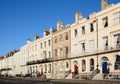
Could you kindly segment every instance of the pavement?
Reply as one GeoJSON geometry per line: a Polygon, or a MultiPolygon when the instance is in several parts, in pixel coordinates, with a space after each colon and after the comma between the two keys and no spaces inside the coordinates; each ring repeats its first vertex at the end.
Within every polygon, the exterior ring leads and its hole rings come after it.
{"type": "Polygon", "coordinates": [[[11,79],[15,80],[13,79],[18,80],[30,80],[43,82],[47,82],[55,84],[57,83],[64,84],[120,84],[120,80],[85,80],[71,79],[48,79],[34,78],[28,78],[30,77],[26,78],[18,78],[12,77],[10,78],[1,78],[4,79],[11,79]]]}

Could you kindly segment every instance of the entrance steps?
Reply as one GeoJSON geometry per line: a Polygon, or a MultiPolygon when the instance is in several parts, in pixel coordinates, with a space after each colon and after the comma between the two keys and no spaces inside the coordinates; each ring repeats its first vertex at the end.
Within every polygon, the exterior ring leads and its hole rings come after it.
{"type": "Polygon", "coordinates": [[[64,78],[66,79],[72,79],[72,73],[71,73],[66,77],[64,78]]]}
{"type": "Polygon", "coordinates": [[[102,74],[98,73],[100,74],[96,74],[92,79],[93,80],[103,80],[103,78],[102,74]]]}

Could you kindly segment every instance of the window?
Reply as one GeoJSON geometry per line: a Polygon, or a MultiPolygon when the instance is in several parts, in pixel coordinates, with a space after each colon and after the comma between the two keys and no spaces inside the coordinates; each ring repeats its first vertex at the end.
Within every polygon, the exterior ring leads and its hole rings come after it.
{"type": "Polygon", "coordinates": [[[61,47],[60,50],[60,56],[62,56],[62,52],[63,52],[61,47]]]}
{"type": "Polygon", "coordinates": [[[37,45],[35,45],[35,50],[37,50],[37,45]]]}
{"type": "Polygon", "coordinates": [[[37,67],[36,65],[36,74],[38,72],[37,67]]]}
{"type": "Polygon", "coordinates": [[[31,46],[29,51],[31,52],[31,46]]]}
{"type": "Polygon", "coordinates": [[[55,49],[54,52],[55,52],[55,56],[57,56],[57,49],[55,49]]]}
{"type": "Polygon", "coordinates": [[[62,35],[63,34],[59,35],[59,41],[62,42],[62,35]]]}
{"type": "Polygon", "coordinates": [[[46,40],[44,43],[44,47],[46,47],[46,40]]]}
{"type": "Polygon", "coordinates": [[[85,43],[81,43],[82,49],[82,51],[85,51],[85,43]]]}
{"type": "Polygon", "coordinates": [[[47,55],[46,51],[43,51],[44,57],[45,59],[47,56],[47,55]]]}
{"type": "Polygon", "coordinates": [[[41,48],[42,50],[42,43],[40,43],[41,48]]]}
{"type": "Polygon", "coordinates": [[[51,43],[49,39],[48,41],[48,45],[49,47],[51,43]]]}
{"type": "Polygon", "coordinates": [[[57,37],[53,38],[55,39],[55,45],[57,42],[57,37]]]}
{"type": "Polygon", "coordinates": [[[82,71],[83,73],[86,69],[86,61],[84,60],[82,60],[82,71]]]}
{"type": "Polygon", "coordinates": [[[66,64],[66,68],[69,68],[69,65],[67,61],[66,64]]]}
{"type": "Polygon", "coordinates": [[[68,40],[68,33],[65,33],[65,40],[68,40]]]}
{"type": "Polygon", "coordinates": [[[60,62],[60,70],[63,70],[63,64],[64,63],[60,62]]]}
{"type": "Polygon", "coordinates": [[[37,60],[37,55],[35,55],[35,60],[37,60]]]}
{"type": "Polygon", "coordinates": [[[114,64],[114,69],[117,70],[119,69],[120,71],[120,56],[118,55],[116,55],[115,66],[114,64]]]}
{"type": "Polygon", "coordinates": [[[106,51],[108,48],[108,37],[103,37],[103,46],[106,51]]]}
{"type": "Polygon", "coordinates": [[[89,43],[89,51],[94,51],[94,40],[90,40],[89,43]]]}
{"type": "Polygon", "coordinates": [[[94,30],[94,26],[92,22],[90,25],[90,32],[93,32],[94,30]]]}
{"type": "Polygon", "coordinates": [[[90,71],[93,71],[94,69],[94,59],[92,57],[90,60],[90,71]]]}
{"type": "Polygon", "coordinates": [[[52,72],[51,71],[51,64],[49,64],[49,69],[48,73],[52,72]]]}
{"type": "Polygon", "coordinates": [[[49,53],[49,58],[51,58],[51,52],[49,50],[48,55],[49,53]]]}
{"type": "Polygon", "coordinates": [[[34,51],[34,46],[32,46],[32,51],[34,51]]]}
{"type": "Polygon", "coordinates": [[[47,65],[45,63],[45,74],[47,71],[47,65]]]}
{"type": "Polygon", "coordinates": [[[102,19],[102,24],[104,28],[107,27],[108,27],[108,17],[106,17],[102,19]]]}
{"type": "Polygon", "coordinates": [[[67,58],[68,56],[68,47],[65,47],[65,54],[67,58]]]}
{"type": "Polygon", "coordinates": [[[74,30],[74,35],[75,37],[79,35],[78,34],[77,29],[74,30]]]}
{"type": "Polygon", "coordinates": [[[114,24],[119,24],[120,22],[120,11],[116,13],[112,16],[114,17],[113,20],[114,24]]]}
{"type": "Polygon", "coordinates": [[[85,26],[82,26],[82,34],[85,34],[85,26]]]}
{"type": "Polygon", "coordinates": [[[116,48],[120,48],[120,34],[116,34],[115,36],[114,34],[114,42],[116,43],[114,43],[116,47],[116,48]]]}

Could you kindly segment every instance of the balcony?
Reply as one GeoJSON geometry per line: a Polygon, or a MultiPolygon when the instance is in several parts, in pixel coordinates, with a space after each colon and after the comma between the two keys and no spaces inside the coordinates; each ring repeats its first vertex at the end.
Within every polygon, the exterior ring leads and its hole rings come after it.
{"type": "Polygon", "coordinates": [[[25,64],[27,65],[31,65],[36,64],[44,63],[52,61],[52,59],[50,58],[47,58],[43,59],[31,61],[29,61],[25,64]]]}
{"type": "Polygon", "coordinates": [[[67,53],[68,54],[58,55],[56,56],[58,57],[54,56],[53,60],[56,61],[54,60],[59,60],[71,58],[69,56],[71,55],[67,53]]]}
{"type": "Polygon", "coordinates": [[[97,49],[92,51],[88,51],[80,52],[74,54],[70,54],[68,57],[68,58],[72,58],[76,57],[85,56],[94,55],[98,54],[107,53],[118,51],[120,51],[120,45],[116,45],[115,47],[109,47],[107,46],[102,49],[98,49],[97,51],[97,49]]]}
{"type": "Polygon", "coordinates": [[[7,71],[12,70],[12,68],[2,68],[0,71],[7,71]]]}

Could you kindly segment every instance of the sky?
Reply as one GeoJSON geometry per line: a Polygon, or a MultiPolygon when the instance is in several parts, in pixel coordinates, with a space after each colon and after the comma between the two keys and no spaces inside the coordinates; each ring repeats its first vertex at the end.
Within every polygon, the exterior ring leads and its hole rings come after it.
{"type": "MultiPolygon", "coordinates": [[[[37,34],[41,37],[43,36],[43,33],[44,29],[50,29],[51,27],[56,29],[56,25],[58,21],[62,21],[65,27],[67,24],[71,24],[74,23],[75,19],[75,13],[78,11],[82,13],[83,17],[87,18],[89,15],[90,14],[94,12],[99,12],[101,9],[101,0],[0,0],[0,56],[4,55],[13,50],[16,49],[18,50],[21,47],[26,44],[27,39],[29,38],[33,40],[34,39],[34,35],[37,34]]],[[[114,4],[120,2],[120,0],[109,0],[109,4],[114,3],[114,4]]]]}

